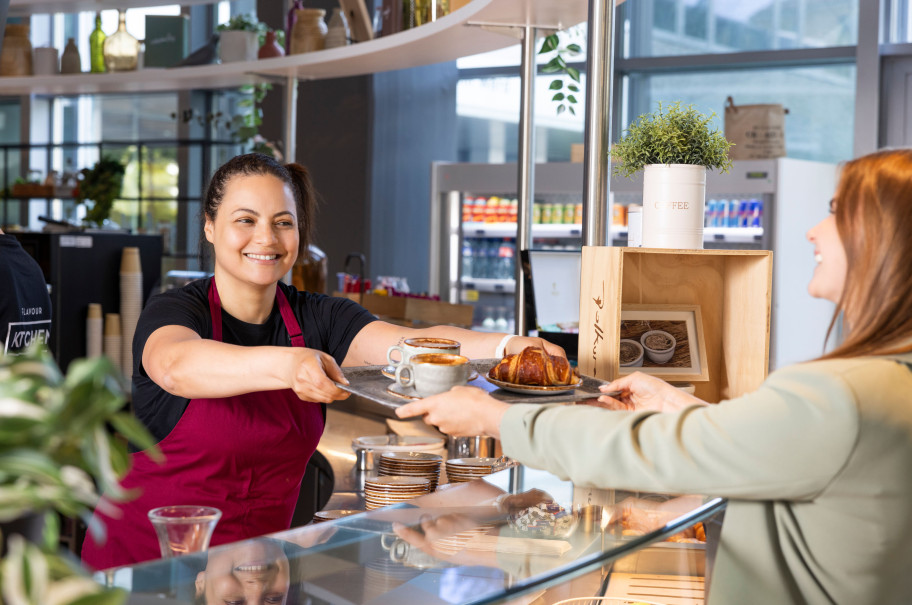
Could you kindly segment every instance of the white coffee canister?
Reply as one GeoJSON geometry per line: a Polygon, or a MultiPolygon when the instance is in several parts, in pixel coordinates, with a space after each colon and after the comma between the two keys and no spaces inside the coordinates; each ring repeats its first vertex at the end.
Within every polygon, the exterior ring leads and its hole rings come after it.
{"type": "Polygon", "coordinates": [[[703,249],[703,244],[706,168],[698,165],[674,164],[670,165],[646,165],[644,173],[642,232],[642,246],[650,248],[703,249]]]}

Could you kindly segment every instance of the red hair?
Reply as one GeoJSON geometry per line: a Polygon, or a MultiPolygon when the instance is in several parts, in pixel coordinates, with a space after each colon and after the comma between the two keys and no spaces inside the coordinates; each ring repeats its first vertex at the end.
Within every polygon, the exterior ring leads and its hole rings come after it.
{"type": "Polygon", "coordinates": [[[835,219],[838,232],[846,253],[847,267],[844,289],[830,325],[831,331],[842,311],[846,327],[844,340],[839,346],[822,358],[839,358],[912,352],[912,149],[894,149],[876,152],[848,162],[843,167],[835,198],[835,219]]]}

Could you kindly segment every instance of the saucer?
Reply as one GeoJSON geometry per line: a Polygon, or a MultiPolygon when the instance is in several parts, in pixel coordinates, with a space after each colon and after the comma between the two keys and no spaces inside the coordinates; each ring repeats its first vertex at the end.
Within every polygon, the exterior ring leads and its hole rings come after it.
{"type": "MultiPolygon", "coordinates": [[[[380,370],[382,375],[392,380],[395,380],[395,373],[396,369],[395,366],[388,366],[390,365],[384,367],[380,370]]],[[[467,381],[471,382],[479,376],[478,372],[470,368],[470,373],[467,381]]]]}
{"type": "Polygon", "coordinates": [[[413,387],[405,387],[396,382],[394,382],[386,388],[387,392],[397,397],[408,400],[416,400],[422,398],[417,393],[413,387]]]}
{"type": "Polygon", "coordinates": [[[521,385],[500,381],[485,374],[485,379],[490,383],[504,390],[525,395],[539,395],[544,396],[571,393],[582,384],[582,379],[576,375],[573,383],[566,385],[549,386],[527,385],[521,385]]]}

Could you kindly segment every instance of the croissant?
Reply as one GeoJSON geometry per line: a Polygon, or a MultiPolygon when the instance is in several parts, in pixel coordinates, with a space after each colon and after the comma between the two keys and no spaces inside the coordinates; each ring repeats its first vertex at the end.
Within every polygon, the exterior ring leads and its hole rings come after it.
{"type": "Polygon", "coordinates": [[[490,370],[489,375],[493,379],[520,385],[553,386],[568,385],[575,379],[569,363],[566,358],[550,355],[540,348],[529,346],[519,353],[505,356],[495,367],[490,370]]]}

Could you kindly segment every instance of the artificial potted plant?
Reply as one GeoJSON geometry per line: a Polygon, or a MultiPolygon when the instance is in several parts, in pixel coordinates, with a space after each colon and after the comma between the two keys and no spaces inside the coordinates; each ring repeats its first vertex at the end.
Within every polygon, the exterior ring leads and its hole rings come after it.
{"type": "Polygon", "coordinates": [[[121,194],[125,168],[120,162],[108,156],[104,156],[91,168],[86,168],[81,170],[82,179],[79,183],[75,196],[78,203],[85,203],[88,199],[94,202],[91,208],[87,208],[85,221],[101,227],[110,214],[114,202],[121,194]]]}
{"type": "Polygon", "coordinates": [[[114,500],[130,497],[117,483],[130,464],[126,443],[109,432],[109,425],[140,448],[150,448],[157,455],[152,437],[131,414],[122,410],[126,401],[118,372],[106,357],[73,361],[64,377],[47,351],[36,347],[19,356],[0,356],[0,530],[7,552],[0,563],[0,603],[38,605],[112,605],[125,602],[126,594],[121,590],[106,589],[92,581],[74,558],[59,553],[59,515],[84,519],[95,536],[104,529],[91,523],[91,512],[99,500],[98,487],[114,500]],[[39,535],[25,536],[10,528],[23,518],[38,518],[39,535]]]}
{"type": "Polygon", "coordinates": [[[664,107],[660,102],[658,112],[642,115],[628,127],[627,132],[612,149],[611,156],[615,164],[614,173],[629,177],[643,170],[644,176],[642,229],[642,245],[646,247],[663,248],[702,249],[705,200],[705,182],[707,169],[718,169],[727,173],[732,164],[728,154],[731,144],[718,129],[712,127],[711,121],[715,114],[708,117],[697,111],[692,105],[684,106],[677,102],[664,107]]]}
{"type": "Polygon", "coordinates": [[[250,61],[257,60],[258,51],[260,44],[260,34],[265,35],[266,27],[255,18],[248,15],[241,14],[231,17],[228,22],[218,25],[216,29],[220,33],[219,48],[219,56],[222,63],[241,61],[250,61]]]}

